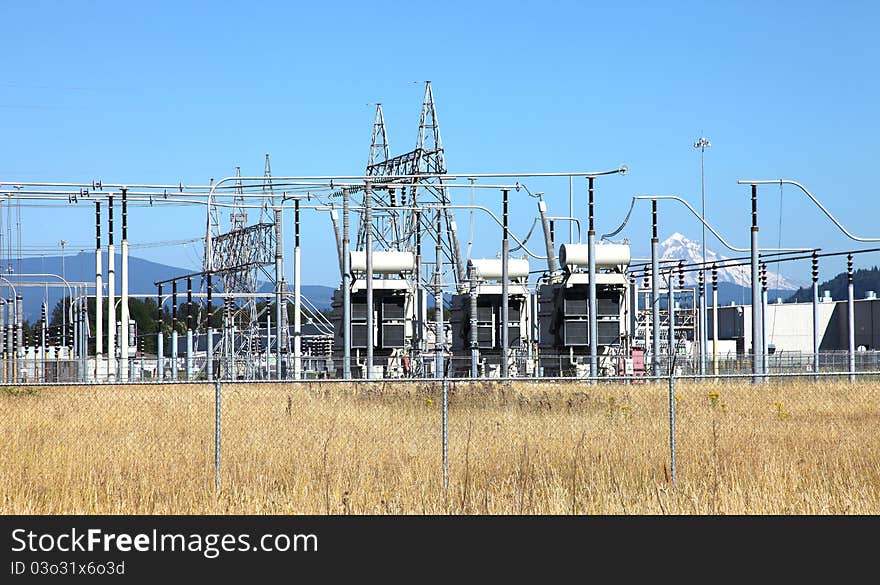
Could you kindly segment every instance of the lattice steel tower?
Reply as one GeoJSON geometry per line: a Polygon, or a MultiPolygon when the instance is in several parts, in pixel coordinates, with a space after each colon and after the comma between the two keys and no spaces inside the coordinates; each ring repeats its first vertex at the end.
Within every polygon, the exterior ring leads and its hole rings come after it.
{"type": "MultiPolygon", "coordinates": [[[[436,227],[438,219],[444,227],[440,243],[443,252],[445,280],[454,282],[458,287],[466,283],[465,269],[460,251],[456,226],[452,212],[448,207],[450,200],[441,176],[427,176],[447,173],[444,153],[431,83],[427,80],[421,112],[416,149],[390,158],[382,105],[378,103],[373,128],[369,159],[365,175],[373,177],[372,202],[374,209],[372,226],[374,243],[387,250],[416,251],[417,232],[419,228],[425,241],[436,240],[436,227]],[[430,212],[417,209],[427,205],[434,208],[430,212]]],[[[362,220],[359,225],[356,249],[364,250],[366,224],[362,220]]]]}
{"type": "MultiPolygon", "coordinates": [[[[268,270],[274,263],[276,232],[274,217],[275,200],[272,186],[270,161],[267,153],[261,197],[246,197],[241,179],[236,179],[233,189],[228,231],[221,231],[217,197],[213,192],[209,198],[203,270],[220,277],[223,291],[238,295],[233,301],[225,304],[226,316],[223,333],[219,338],[219,346],[214,348],[215,353],[224,356],[224,377],[233,378],[239,376],[254,377],[258,366],[258,355],[262,349],[259,330],[259,316],[256,304],[261,279],[272,283],[276,278],[268,270]],[[248,210],[253,211],[256,206],[260,210],[257,221],[249,225],[248,210]]],[[[235,177],[240,177],[240,167],[236,167],[235,177]]],[[[281,342],[286,343],[286,335],[281,342]]]]}

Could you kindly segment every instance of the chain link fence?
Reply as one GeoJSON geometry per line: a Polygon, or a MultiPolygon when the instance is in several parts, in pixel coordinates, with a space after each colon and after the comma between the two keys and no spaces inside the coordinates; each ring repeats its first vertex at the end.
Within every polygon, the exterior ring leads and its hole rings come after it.
{"type": "Polygon", "coordinates": [[[880,413],[880,371],[859,373],[852,383],[846,375],[770,374],[755,384],[748,375],[700,379],[666,378],[489,380],[440,379],[363,381],[240,382],[109,385],[5,385],[0,392],[0,484],[2,513],[195,514],[213,513],[300,514],[674,514],[739,513],[873,514],[880,512],[880,441],[876,431],[880,413]]]}
{"type": "MultiPolygon", "coordinates": [[[[95,382],[143,382],[246,381],[339,380],[344,378],[344,360],[336,357],[306,355],[301,357],[297,374],[295,359],[287,353],[282,356],[280,369],[275,355],[258,355],[254,358],[214,356],[209,373],[209,360],[204,353],[157,359],[156,355],[135,352],[128,360],[127,374],[119,357],[111,365],[105,355],[100,361],[93,358],[69,357],[69,353],[53,350],[45,353],[30,351],[22,356],[1,359],[0,379],[6,383],[46,383],[53,384],[95,382]]],[[[766,373],[782,374],[811,372],[838,373],[854,373],[880,371],[880,351],[854,351],[851,364],[848,351],[822,351],[818,355],[802,352],[780,352],[758,357],[759,364],[766,365],[766,373]]],[[[538,380],[548,378],[591,378],[590,356],[581,354],[553,354],[512,351],[507,358],[507,378],[538,380]]],[[[713,356],[674,355],[676,376],[721,376],[750,374],[753,370],[753,355],[730,352],[713,356]]],[[[618,353],[597,356],[597,376],[605,378],[620,378],[669,374],[669,357],[663,354],[655,361],[650,352],[618,353]]],[[[400,380],[436,379],[437,354],[424,353],[420,355],[375,356],[371,379],[400,380]]],[[[500,354],[496,353],[480,353],[475,361],[468,355],[442,355],[442,377],[462,379],[473,378],[501,379],[505,377],[500,354]]],[[[351,379],[367,380],[366,357],[355,355],[350,362],[351,379]]]]}

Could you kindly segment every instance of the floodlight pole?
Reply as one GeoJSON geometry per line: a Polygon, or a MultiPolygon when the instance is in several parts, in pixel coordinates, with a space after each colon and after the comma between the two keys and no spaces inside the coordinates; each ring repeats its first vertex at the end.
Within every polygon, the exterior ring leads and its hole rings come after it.
{"type": "MultiPolygon", "coordinates": [[[[700,330],[700,360],[699,364],[700,370],[700,375],[705,374],[706,360],[706,350],[708,345],[707,322],[707,309],[705,289],[701,289],[700,296],[699,326],[700,330]]],[[[694,144],[694,148],[699,148],[701,154],[700,158],[701,162],[701,215],[704,220],[706,216],[705,207],[705,188],[704,157],[705,149],[712,146],[708,139],[704,137],[700,137],[694,144]]],[[[702,265],[700,269],[700,277],[704,283],[706,279],[705,269],[706,263],[706,227],[705,222],[701,222],[702,226],[702,234],[701,241],[702,253],[701,257],[702,265]]]]}

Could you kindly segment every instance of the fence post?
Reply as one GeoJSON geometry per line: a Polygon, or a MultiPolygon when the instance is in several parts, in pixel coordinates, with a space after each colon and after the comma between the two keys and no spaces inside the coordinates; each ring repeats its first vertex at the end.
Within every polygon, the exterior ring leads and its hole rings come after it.
{"type": "Polygon", "coordinates": [[[441,382],[442,392],[442,471],[443,487],[446,491],[448,484],[448,382],[445,376],[441,382]]]}
{"type": "Polygon", "coordinates": [[[675,383],[674,366],[671,366],[669,374],[669,434],[670,456],[670,470],[671,480],[674,486],[676,482],[676,460],[675,456],[676,452],[675,445],[675,383]]]}
{"type": "Polygon", "coordinates": [[[214,480],[215,488],[215,492],[219,495],[220,485],[221,437],[221,384],[218,379],[215,383],[215,476],[214,480]]]}

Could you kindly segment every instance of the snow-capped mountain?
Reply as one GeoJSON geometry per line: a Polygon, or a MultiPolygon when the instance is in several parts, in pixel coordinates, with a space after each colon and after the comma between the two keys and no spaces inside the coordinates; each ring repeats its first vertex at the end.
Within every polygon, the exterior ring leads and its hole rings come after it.
{"type": "MultiPolygon", "coordinates": [[[[659,260],[684,260],[686,264],[700,262],[702,253],[702,245],[697,241],[692,241],[680,233],[676,232],[659,244],[659,260]]],[[[719,263],[718,281],[730,283],[747,288],[751,287],[751,269],[749,265],[722,268],[725,260],[729,260],[728,256],[721,255],[706,247],[706,261],[719,263]]],[[[797,290],[801,285],[794,279],[789,278],[768,269],[767,274],[767,285],[769,289],[780,290],[797,290]]],[[[686,272],[685,277],[686,284],[697,284],[698,272],[686,272]]],[[[731,261],[731,263],[741,263],[742,261],[731,261]]],[[[707,273],[707,279],[712,277],[707,273]]],[[[748,256],[748,252],[741,255],[748,256]]],[[[707,285],[712,281],[707,280],[707,285]]]]}

